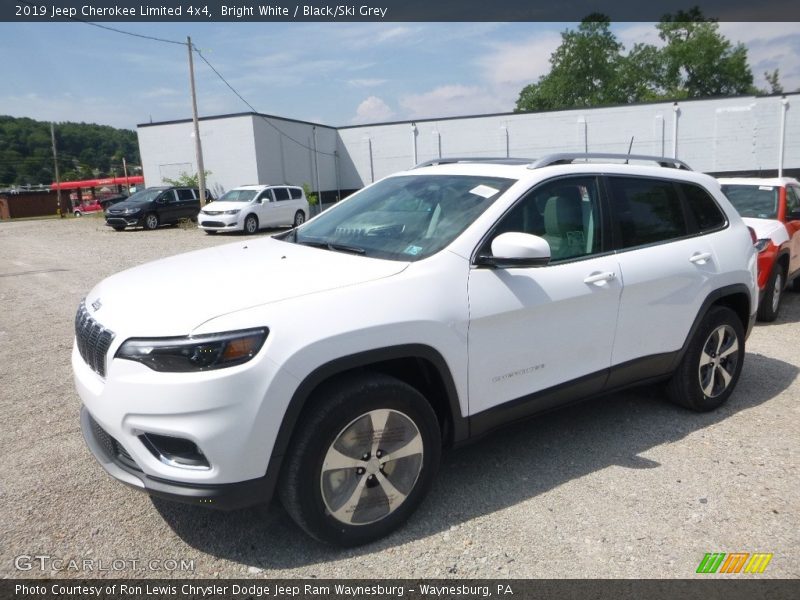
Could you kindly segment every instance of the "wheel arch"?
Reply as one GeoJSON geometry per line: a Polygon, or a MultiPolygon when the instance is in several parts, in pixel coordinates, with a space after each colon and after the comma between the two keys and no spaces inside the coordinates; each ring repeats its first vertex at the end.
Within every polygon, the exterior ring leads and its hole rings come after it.
{"type": "Polygon", "coordinates": [[[734,311],[741,321],[744,331],[747,338],[752,327],[754,314],[751,309],[750,291],[745,284],[741,283],[722,287],[712,291],[704,301],[686,337],[685,342],[673,361],[672,370],[676,369],[680,363],[697,331],[709,310],[715,306],[725,306],[734,311]]]}
{"type": "Polygon", "coordinates": [[[372,371],[392,376],[412,386],[425,396],[439,419],[443,442],[446,447],[468,438],[468,420],[462,415],[455,383],[446,362],[440,353],[432,347],[419,344],[410,344],[370,350],[335,359],[315,369],[297,387],[284,414],[272,451],[272,460],[283,456],[289,447],[297,426],[306,410],[310,409],[310,401],[315,391],[329,381],[359,372],[372,371]]]}

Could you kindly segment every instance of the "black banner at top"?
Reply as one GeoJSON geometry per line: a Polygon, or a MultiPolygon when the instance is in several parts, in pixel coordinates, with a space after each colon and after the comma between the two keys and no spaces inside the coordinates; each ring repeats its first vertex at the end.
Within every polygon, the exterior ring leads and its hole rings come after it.
{"type": "Polygon", "coordinates": [[[0,20],[11,22],[51,22],[77,20],[103,22],[153,22],[157,21],[236,22],[280,21],[355,22],[474,22],[485,21],[512,22],[516,21],[567,22],[579,21],[592,13],[603,13],[616,22],[657,21],[664,15],[698,6],[705,16],[722,21],[800,21],[800,3],[796,0],[684,0],[495,0],[359,0],[341,4],[321,0],[0,0],[0,20]]]}

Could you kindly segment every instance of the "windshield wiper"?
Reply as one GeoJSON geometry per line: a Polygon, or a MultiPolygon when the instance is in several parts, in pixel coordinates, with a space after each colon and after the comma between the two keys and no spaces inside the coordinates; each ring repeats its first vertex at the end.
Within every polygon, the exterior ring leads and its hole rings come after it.
{"type": "Polygon", "coordinates": [[[346,252],[361,255],[365,254],[365,249],[355,246],[333,243],[321,240],[312,240],[310,239],[298,240],[295,234],[295,239],[297,244],[303,245],[335,251],[346,252]]]}

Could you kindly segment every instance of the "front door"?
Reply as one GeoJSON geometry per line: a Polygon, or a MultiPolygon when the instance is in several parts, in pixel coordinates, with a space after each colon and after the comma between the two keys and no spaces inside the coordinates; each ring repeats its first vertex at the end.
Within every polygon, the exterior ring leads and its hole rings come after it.
{"type": "MultiPolygon", "coordinates": [[[[601,390],[610,364],[622,284],[615,255],[604,251],[607,244],[602,235],[599,184],[595,177],[570,177],[547,182],[529,192],[495,227],[489,239],[511,230],[539,235],[549,242],[552,260],[548,266],[535,268],[471,268],[468,287],[470,313],[469,342],[469,412],[474,415],[538,392],[554,391],[530,398],[526,411],[533,412],[561,403],[565,397],[556,387],[565,384],[580,386],[580,396],[601,390]]],[[[490,240],[479,253],[490,254],[490,240]]]]}

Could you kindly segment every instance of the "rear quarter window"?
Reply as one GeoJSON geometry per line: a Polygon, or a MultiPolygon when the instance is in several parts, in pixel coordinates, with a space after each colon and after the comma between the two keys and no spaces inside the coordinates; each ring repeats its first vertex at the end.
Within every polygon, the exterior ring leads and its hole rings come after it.
{"type": "Polygon", "coordinates": [[[290,193],[292,199],[300,199],[302,196],[302,190],[298,188],[289,188],[290,193]]]}
{"type": "Polygon", "coordinates": [[[727,220],[724,214],[713,198],[706,190],[699,186],[687,183],[679,184],[687,201],[688,211],[693,218],[699,232],[704,232],[716,230],[724,226],[727,220]]]}

